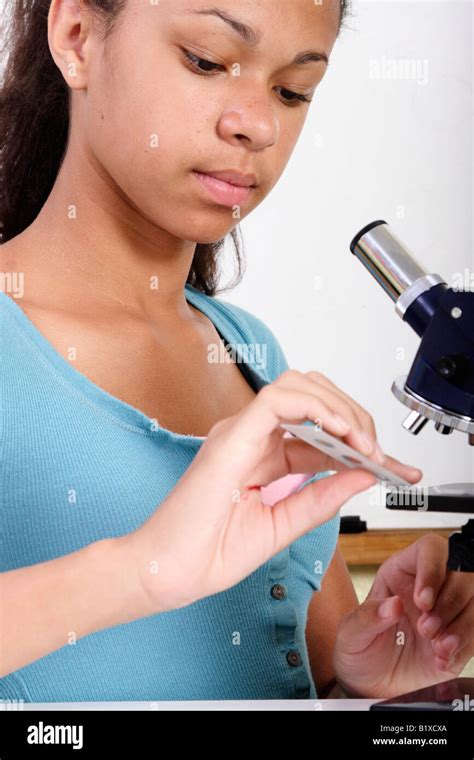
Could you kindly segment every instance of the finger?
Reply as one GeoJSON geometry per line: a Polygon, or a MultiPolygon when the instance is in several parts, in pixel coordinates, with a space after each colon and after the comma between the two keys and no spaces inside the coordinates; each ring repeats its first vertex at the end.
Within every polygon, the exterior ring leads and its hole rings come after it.
{"type": "Polygon", "coordinates": [[[380,600],[368,599],[346,618],[338,633],[338,645],[345,654],[356,654],[362,651],[372,644],[377,637],[392,627],[402,616],[404,609],[402,600],[397,595],[380,600]]]}
{"type": "MultiPolygon", "coordinates": [[[[309,445],[305,442],[295,438],[288,438],[285,442],[285,451],[290,473],[299,473],[320,472],[326,470],[334,470],[338,472],[348,470],[348,466],[327,454],[309,445]]],[[[385,467],[396,474],[412,482],[416,482],[420,479],[419,471],[406,465],[391,457],[387,457],[387,462],[385,467]]]]}
{"type": "MultiPolygon", "coordinates": [[[[335,415],[321,399],[314,393],[302,392],[298,390],[288,390],[272,382],[261,389],[257,395],[234,419],[228,431],[228,442],[230,447],[233,441],[241,455],[246,446],[252,447],[259,446],[283,421],[295,424],[320,418],[325,428],[335,436],[347,432],[347,426],[340,423],[335,415]]],[[[217,430],[219,425],[213,426],[217,430]]]]}
{"type": "Polygon", "coordinates": [[[465,647],[471,647],[471,655],[474,655],[474,601],[472,598],[470,601],[446,628],[444,628],[440,634],[432,643],[433,649],[436,655],[445,659],[453,659],[459,651],[465,647]]]}
{"type": "Polygon", "coordinates": [[[307,374],[320,383],[330,389],[344,401],[350,405],[352,412],[356,415],[359,425],[359,430],[351,430],[345,437],[345,442],[361,451],[366,455],[373,459],[380,464],[385,464],[386,456],[379,443],[374,419],[371,414],[354,399],[347,394],[324,375],[318,372],[310,371],[307,374]],[[365,446],[367,442],[367,449],[359,448],[359,445],[365,446]],[[371,443],[375,444],[374,448],[371,443]]]}
{"type": "MultiPolygon", "coordinates": [[[[375,452],[376,438],[374,425],[368,425],[359,409],[363,410],[348,396],[339,392],[336,386],[329,383],[326,378],[318,372],[308,372],[304,374],[299,372],[292,376],[291,372],[285,377],[281,376],[281,387],[293,387],[305,390],[309,393],[316,393],[326,404],[331,409],[349,424],[350,430],[346,434],[349,444],[367,456],[371,455],[375,452]],[[321,383],[318,378],[322,378],[321,383]]],[[[364,413],[369,417],[368,413],[364,413]]]]}
{"type": "Polygon", "coordinates": [[[431,610],[434,605],[439,592],[445,581],[447,570],[446,566],[448,553],[448,541],[435,534],[427,534],[403,550],[392,556],[391,560],[401,572],[415,576],[413,599],[416,606],[423,611],[431,610]]]}
{"type": "Polygon", "coordinates": [[[472,650],[472,646],[467,645],[461,649],[453,656],[447,659],[435,655],[435,664],[437,668],[447,674],[450,674],[455,677],[460,675],[473,656],[472,650]]]}
{"type": "Polygon", "coordinates": [[[404,463],[388,455],[384,456],[383,466],[401,477],[413,483],[417,482],[423,477],[423,473],[420,469],[406,463],[404,463]]]}
{"type": "MultiPolygon", "coordinates": [[[[456,572],[448,570],[445,582],[436,600],[434,607],[428,612],[424,612],[417,621],[418,630],[426,638],[435,639],[445,630],[463,611],[473,603],[474,592],[472,574],[467,572],[456,572]]],[[[471,636],[474,640],[474,635],[471,630],[471,636]]]]}
{"type": "Polygon", "coordinates": [[[261,459],[251,474],[249,482],[266,486],[286,475],[305,474],[307,480],[316,473],[331,469],[335,471],[335,467],[329,468],[329,464],[333,461],[327,454],[312,447],[303,441],[294,437],[289,431],[285,431],[283,436],[285,445],[284,456],[280,457],[270,454],[261,459]]]}
{"type": "MultiPolygon", "coordinates": [[[[289,388],[293,387],[305,392],[317,394],[332,411],[344,419],[352,430],[349,432],[356,437],[360,436],[364,431],[357,414],[354,405],[350,403],[349,397],[343,398],[329,386],[320,382],[312,376],[319,376],[317,372],[304,374],[296,371],[293,375],[291,370],[284,376],[280,376],[279,383],[282,387],[289,388]]],[[[368,455],[374,452],[375,445],[375,436],[367,440],[363,437],[358,444],[359,450],[368,455]]]]}
{"type": "Polygon", "coordinates": [[[365,490],[375,483],[374,476],[361,469],[352,469],[346,472],[336,474],[308,484],[300,491],[277,501],[272,508],[272,514],[276,547],[275,552],[279,551],[315,527],[334,517],[340,508],[349,498],[365,490]]]}
{"type": "Polygon", "coordinates": [[[375,441],[377,440],[377,434],[374,420],[370,413],[355,400],[336,385],[328,378],[320,372],[313,371],[305,373],[310,377],[319,383],[331,390],[342,399],[345,403],[349,404],[358,421],[359,429],[365,432],[369,437],[375,441]]]}
{"type": "MultiPolygon", "coordinates": [[[[370,414],[346,394],[334,385],[330,380],[320,373],[312,371],[298,379],[299,387],[307,387],[309,392],[313,391],[311,383],[316,383],[318,394],[328,406],[350,423],[353,429],[345,435],[341,436],[346,443],[362,453],[410,482],[417,483],[424,473],[420,470],[386,455],[379,446],[374,422],[370,414]],[[310,381],[305,383],[305,378],[310,381]]],[[[286,379],[281,376],[284,387],[289,387],[295,380],[292,375],[288,374],[286,379]]],[[[333,464],[338,460],[332,460],[332,469],[340,470],[342,466],[333,464]]]]}
{"type": "Polygon", "coordinates": [[[284,443],[286,456],[289,466],[289,471],[294,473],[299,472],[318,472],[328,470],[345,471],[349,469],[345,464],[339,462],[328,454],[315,448],[304,441],[293,437],[285,439],[284,443]]]}
{"type": "MultiPolygon", "coordinates": [[[[325,376],[318,372],[311,371],[306,373],[321,384],[331,388],[334,392],[351,405],[352,411],[357,415],[360,427],[362,431],[375,441],[376,449],[371,455],[373,459],[402,477],[414,483],[419,481],[422,477],[423,473],[420,469],[401,462],[386,454],[382,449],[379,442],[374,419],[368,411],[325,376]]],[[[349,434],[343,438],[349,438],[351,434],[349,434]]]]}

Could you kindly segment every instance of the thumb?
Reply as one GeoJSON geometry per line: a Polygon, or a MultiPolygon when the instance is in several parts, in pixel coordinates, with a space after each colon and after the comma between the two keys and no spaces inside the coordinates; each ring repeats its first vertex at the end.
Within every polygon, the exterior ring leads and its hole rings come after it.
{"type": "Polygon", "coordinates": [[[391,628],[402,616],[404,609],[402,599],[396,595],[382,600],[369,599],[365,601],[353,612],[343,619],[338,634],[338,645],[345,654],[357,654],[373,643],[377,636],[391,628]]]}
{"type": "Polygon", "coordinates": [[[366,470],[355,468],[336,474],[328,476],[304,486],[301,490],[274,503],[272,511],[276,541],[278,552],[304,534],[327,521],[336,515],[340,507],[352,496],[367,489],[376,482],[376,478],[366,470]]]}

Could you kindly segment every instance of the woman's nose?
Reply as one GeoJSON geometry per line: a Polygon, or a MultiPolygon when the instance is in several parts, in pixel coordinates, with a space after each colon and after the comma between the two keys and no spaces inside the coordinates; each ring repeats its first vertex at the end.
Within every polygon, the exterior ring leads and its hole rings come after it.
{"type": "Polygon", "coordinates": [[[235,105],[226,109],[219,119],[218,129],[220,137],[230,142],[247,141],[251,149],[259,149],[271,146],[277,142],[280,131],[280,125],[276,114],[268,98],[262,97],[258,99],[254,96],[244,104],[235,105]]]}

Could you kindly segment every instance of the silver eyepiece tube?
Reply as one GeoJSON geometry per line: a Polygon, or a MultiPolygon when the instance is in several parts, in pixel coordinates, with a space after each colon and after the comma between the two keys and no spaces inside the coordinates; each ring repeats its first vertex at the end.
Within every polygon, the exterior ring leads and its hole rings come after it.
{"type": "Polygon", "coordinates": [[[366,226],[355,236],[350,245],[351,252],[360,260],[394,302],[416,281],[427,276],[428,272],[419,263],[407,248],[388,227],[386,221],[380,220],[366,226]]]}

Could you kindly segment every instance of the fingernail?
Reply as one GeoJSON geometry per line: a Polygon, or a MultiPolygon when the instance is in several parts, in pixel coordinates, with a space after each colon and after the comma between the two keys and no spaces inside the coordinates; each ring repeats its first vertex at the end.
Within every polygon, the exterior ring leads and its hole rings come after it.
{"type": "Polygon", "coordinates": [[[333,419],[339,429],[340,429],[341,433],[345,432],[349,432],[350,428],[350,424],[340,416],[338,414],[334,414],[333,419]]]}
{"type": "Polygon", "coordinates": [[[451,658],[447,660],[438,656],[437,659],[437,668],[443,671],[448,671],[450,667],[451,663],[451,658]]]}
{"type": "Polygon", "coordinates": [[[429,636],[433,636],[437,633],[440,628],[442,624],[442,619],[435,615],[431,615],[422,626],[425,633],[429,636]]]}
{"type": "Polygon", "coordinates": [[[393,601],[391,598],[383,601],[381,605],[379,606],[378,611],[379,616],[386,619],[390,618],[392,615],[392,611],[393,601]]]}
{"type": "Polygon", "coordinates": [[[460,641],[459,636],[454,634],[450,634],[440,641],[440,645],[447,651],[449,652],[451,656],[456,652],[459,647],[460,641]]]}
{"type": "Polygon", "coordinates": [[[434,600],[434,592],[433,588],[429,587],[424,587],[419,596],[419,598],[422,603],[429,608],[431,608],[433,604],[434,600]]]}

